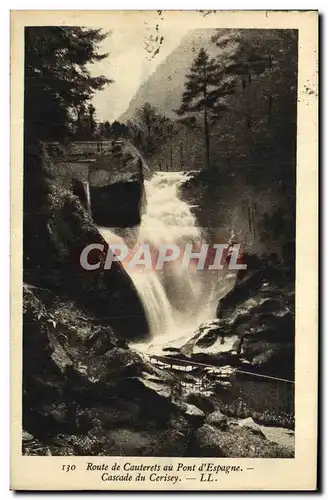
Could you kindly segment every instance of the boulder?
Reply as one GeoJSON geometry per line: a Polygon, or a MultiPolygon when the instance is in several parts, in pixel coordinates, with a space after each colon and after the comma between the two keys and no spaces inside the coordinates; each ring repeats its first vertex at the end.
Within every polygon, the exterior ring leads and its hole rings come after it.
{"type": "Polygon", "coordinates": [[[229,327],[224,321],[217,319],[202,323],[194,334],[180,349],[180,353],[184,356],[191,358],[195,361],[207,364],[212,364],[218,366],[231,365],[235,365],[238,360],[236,356],[236,351],[234,345],[238,338],[234,329],[229,327]]]}
{"type": "Polygon", "coordinates": [[[215,409],[215,400],[211,394],[205,394],[202,392],[190,392],[186,398],[186,402],[197,407],[201,410],[206,414],[207,414],[214,411],[215,409]]]}
{"type": "Polygon", "coordinates": [[[95,223],[100,226],[115,227],[132,227],[140,224],[141,220],[141,216],[144,211],[145,197],[143,182],[142,178],[134,177],[128,181],[115,183],[103,186],[90,186],[91,208],[92,217],[95,223]]]}
{"type": "Polygon", "coordinates": [[[247,427],[247,428],[252,430],[253,433],[263,437],[265,437],[265,435],[262,431],[260,426],[254,422],[253,418],[251,417],[249,417],[238,421],[238,425],[241,427],[247,427]]]}
{"type": "Polygon", "coordinates": [[[218,428],[222,430],[227,430],[228,424],[228,419],[222,412],[218,410],[214,412],[209,414],[206,418],[206,419],[205,423],[218,428]]]}
{"type": "Polygon", "coordinates": [[[195,426],[198,427],[202,424],[205,419],[205,413],[197,407],[195,405],[189,404],[184,403],[182,407],[183,413],[188,422],[189,422],[195,426]]]}

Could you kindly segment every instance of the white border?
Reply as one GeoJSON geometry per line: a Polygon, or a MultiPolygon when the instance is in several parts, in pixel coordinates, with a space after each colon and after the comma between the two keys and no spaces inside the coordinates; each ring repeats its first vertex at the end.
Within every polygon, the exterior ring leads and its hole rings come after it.
{"type": "MultiPolygon", "coordinates": [[[[0,185],[1,192],[0,199],[0,211],[2,218],[2,244],[0,248],[0,253],[2,265],[1,294],[2,304],[8,304],[9,274],[8,244],[9,240],[9,171],[9,127],[5,122],[2,132],[2,181],[0,185]]],[[[26,2],[22,0],[10,1],[3,1],[0,10],[1,14],[0,18],[1,28],[0,33],[3,58],[2,62],[5,69],[9,66],[9,28],[8,9],[14,9],[84,9],[91,8],[90,2],[57,0],[56,2],[50,1],[46,6],[42,0],[26,2]]],[[[257,1],[250,1],[246,3],[242,1],[231,0],[220,4],[220,8],[239,9],[264,9],[309,9],[309,2],[301,1],[270,1],[265,3],[257,1]]],[[[8,491],[9,485],[9,447],[8,430],[9,420],[8,413],[2,411],[0,428],[2,432],[1,449],[3,456],[2,465],[6,462],[5,466],[1,468],[1,489],[2,497],[6,497],[12,494],[8,491]]],[[[7,307],[2,312],[5,317],[2,331],[3,335],[1,373],[1,380],[6,382],[6,388],[2,387],[2,398],[9,401],[9,386],[8,381],[9,361],[8,357],[9,343],[9,311],[7,307]]],[[[1,80],[1,91],[3,116],[9,117],[9,79],[5,77],[6,69],[1,80]]],[[[173,2],[175,8],[204,8],[200,2],[189,1],[159,2],[161,9],[171,9],[173,2]]],[[[93,0],[92,8],[99,9],[109,8],[108,1],[93,0]]],[[[311,3],[311,8],[317,8],[321,12],[325,13],[326,1],[311,3]]],[[[153,2],[141,0],[138,3],[138,8],[143,9],[153,8],[153,2]]],[[[120,8],[126,9],[131,8],[132,1],[121,0],[120,8]]],[[[207,9],[218,8],[218,2],[209,1],[205,3],[207,9]]],[[[327,44],[327,37],[324,33],[322,50],[326,54],[327,44]]],[[[323,144],[327,144],[326,129],[323,121],[323,144]]],[[[324,214],[327,215],[328,202],[324,200],[324,214]]],[[[327,309],[325,297],[323,305],[324,320],[327,309]]],[[[323,345],[325,360],[327,357],[327,342],[323,345]]],[[[326,81],[327,63],[321,80],[326,81]]],[[[328,468],[326,461],[322,474],[326,476],[328,468]]],[[[323,176],[324,190],[327,186],[327,177],[323,176]]],[[[327,277],[327,269],[324,269],[324,282],[327,277]]],[[[241,494],[233,494],[232,497],[239,498],[241,494]]],[[[326,232],[324,239],[325,244],[328,237],[326,232]]],[[[328,220],[325,216],[324,223],[328,220]]]]}

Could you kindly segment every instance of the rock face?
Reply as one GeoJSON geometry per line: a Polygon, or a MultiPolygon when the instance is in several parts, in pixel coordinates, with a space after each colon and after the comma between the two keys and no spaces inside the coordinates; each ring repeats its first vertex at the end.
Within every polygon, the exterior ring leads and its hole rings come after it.
{"type": "Polygon", "coordinates": [[[149,174],[147,167],[141,156],[135,147],[128,140],[112,141],[111,149],[104,154],[99,155],[95,163],[90,166],[89,173],[90,195],[92,216],[95,223],[102,226],[123,227],[130,227],[140,224],[141,216],[145,209],[146,203],[144,188],[144,176],[149,174]]]}
{"type": "MultiPolygon", "coordinates": [[[[114,262],[111,269],[105,271],[101,268],[95,271],[88,271],[83,268],[80,262],[81,251],[89,244],[103,244],[105,253],[107,244],[92,221],[88,213],[74,194],[61,184],[51,178],[54,167],[46,157],[34,157],[35,167],[40,172],[31,181],[31,191],[39,181],[38,190],[26,193],[26,203],[24,215],[24,279],[27,283],[47,288],[65,297],[72,298],[83,307],[97,315],[104,324],[114,328],[119,337],[133,339],[147,336],[148,326],[144,310],[133,283],[119,262],[114,262]]],[[[97,254],[98,261],[102,259],[102,255],[97,254]]]]}
{"type": "Polygon", "coordinates": [[[290,378],[294,378],[295,307],[294,277],[292,269],[285,263],[278,265],[265,266],[245,277],[219,302],[217,313],[220,323],[220,329],[228,334],[235,333],[238,337],[234,345],[234,350],[238,353],[241,363],[246,362],[248,366],[265,373],[290,378]]]}
{"type": "Polygon", "coordinates": [[[217,319],[207,322],[200,326],[192,338],[179,349],[180,355],[185,358],[191,358],[195,361],[214,364],[216,366],[230,365],[238,368],[245,366],[258,372],[291,378],[294,376],[294,339],[295,301],[293,273],[290,267],[285,264],[264,266],[252,271],[238,280],[233,288],[220,300],[217,310],[217,319]]]}
{"type": "Polygon", "coordinates": [[[141,221],[141,216],[144,210],[145,196],[142,178],[135,177],[125,182],[118,182],[104,186],[90,186],[91,202],[91,211],[93,220],[97,225],[111,227],[129,227],[139,225],[141,221]]]}
{"type": "Polygon", "coordinates": [[[188,420],[199,421],[200,410],[195,408],[193,412],[183,411],[172,402],[178,393],[176,381],[173,377],[158,370],[144,362],[140,356],[129,350],[124,342],[117,339],[112,329],[101,325],[97,319],[71,302],[67,302],[40,288],[25,285],[24,290],[23,411],[23,426],[26,431],[24,449],[27,454],[38,454],[36,449],[41,449],[41,454],[63,455],[67,454],[90,455],[185,455],[191,429],[188,420]]]}

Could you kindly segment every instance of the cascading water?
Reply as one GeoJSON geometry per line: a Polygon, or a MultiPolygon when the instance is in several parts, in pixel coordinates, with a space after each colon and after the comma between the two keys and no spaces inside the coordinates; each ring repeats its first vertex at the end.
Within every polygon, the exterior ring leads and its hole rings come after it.
{"type": "MultiPolygon", "coordinates": [[[[217,302],[216,298],[215,285],[209,273],[204,270],[197,270],[195,266],[189,266],[187,270],[182,269],[179,261],[171,262],[161,270],[145,269],[142,265],[131,270],[127,270],[136,287],[145,309],[149,322],[151,337],[150,341],[137,345],[141,348],[160,346],[168,342],[177,341],[190,337],[202,322],[214,317],[217,302]]],[[[183,248],[186,243],[190,243],[196,246],[203,240],[202,230],[197,226],[196,219],[187,203],[181,200],[178,193],[179,186],[188,179],[190,174],[182,172],[161,172],[154,175],[151,180],[145,182],[145,187],[147,199],[147,212],[143,215],[139,231],[137,244],[148,244],[155,252],[162,244],[175,244],[183,248]]],[[[119,239],[110,229],[101,228],[102,234],[109,243],[119,239]]]]}

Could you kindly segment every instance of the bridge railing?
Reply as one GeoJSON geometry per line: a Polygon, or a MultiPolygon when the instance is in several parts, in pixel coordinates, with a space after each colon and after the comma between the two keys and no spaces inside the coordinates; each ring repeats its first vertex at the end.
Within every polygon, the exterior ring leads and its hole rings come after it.
{"type": "MultiPolygon", "coordinates": [[[[66,145],[65,146],[65,154],[69,156],[77,156],[81,155],[94,156],[109,153],[112,149],[112,141],[73,141],[66,145]]],[[[48,142],[44,144],[50,152],[54,148],[59,147],[60,143],[56,142],[48,142]]]]}

